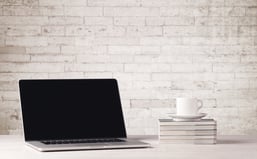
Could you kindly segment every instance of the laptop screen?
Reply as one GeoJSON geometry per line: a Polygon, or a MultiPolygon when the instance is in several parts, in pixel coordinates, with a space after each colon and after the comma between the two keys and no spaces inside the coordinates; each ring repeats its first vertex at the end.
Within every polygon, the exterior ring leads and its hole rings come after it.
{"type": "Polygon", "coordinates": [[[23,121],[24,133],[26,141],[37,140],[60,139],[102,138],[122,138],[126,137],[126,133],[117,82],[115,79],[77,79],[59,80],[55,80],[20,80],[19,82],[23,121]]]}

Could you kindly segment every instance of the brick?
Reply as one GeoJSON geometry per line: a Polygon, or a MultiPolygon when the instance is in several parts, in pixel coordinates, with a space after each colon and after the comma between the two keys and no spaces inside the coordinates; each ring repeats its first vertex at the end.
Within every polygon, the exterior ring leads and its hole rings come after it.
{"type": "Polygon", "coordinates": [[[133,62],[133,56],[125,55],[110,55],[112,56],[104,55],[78,55],[77,57],[77,61],[83,63],[129,63],[133,62]]]}
{"type": "Polygon", "coordinates": [[[175,25],[173,26],[188,25],[194,25],[194,17],[146,17],[146,25],[160,26],[175,25]]]}
{"type": "Polygon", "coordinates": [[[51,78],[54,79],[52,78],[57,79],[70,79],[72,78],[79,79],[84,77],[83,72],[62,72],[58,73],[59,72],[55,73],[48,73],[50,80],[51,78]]]}
{"type": "Polygon", "coordinates": [[[238,32],[239,36],[254,36],[253,31],[253,29],[256,27],[248,26],[239,26],[238,32]]]}
{"type": "Polygon", "coordinates": [[[4,46],[5,45],[5,41],[4,37],[0,34],[0,47],[4,46]]]}
{"type": "Polygon", "coordinates": [[[108,52],[111,54],[140,54],[141,52],[141,47],[139,46],[108,46],[108,52]]]}
{"type": "Polygon", "coordinates": [[[161,7],[160,12],[161,16],[208,16],[208,8],[206,7],[194,7],[190,6],[192,7],[171,7],[173,8],[169,7],[161,7]]]}
{"type": "Polygon", "coordinates": [[[210,7],[209,10],[209,16],[244,16],[245,14],[245,8],[241,7],[210,7]]]}
{"type": "Polygon", "coordinates": [[[165,81],[169,80],[176,81],[185,80],[189,80],[200,81],[198,80],[207,81],[226,80],[228,80],[234,79],[234,73],[212,73],[208,72],[192,73],[181,72],[179,73],[153,73],[152,75],[152,79],[154,80],[165,81]]]}
{"type": "Polygon", "coordinates": [[[22,4],[22,0],[4,0],[0,2],[1,5],[21,5],[22,4]]]}
{"type": "Polygon", "coordinates": [[[234,81],[228,80],[230,81],[216,81],[215,89],[218,90],[232,90],[249,89],[249,81],[247,80],[232,80],[234,81]]]}
{"type": "Polygon", "coordinates": [[[84,24],[87,25],[112,25],[113,23],[113,18],[107,17],[85,17],[84,20],[84,24]]]}
{"type": "Polygon", "coordinates": [[[160,47],[158,46],[141,46],[141,54],[147,54],[145,55],[154,54],[155,55],[156,54],[160,54],[160,47]]]}
{"type": "Polygon", "coordinates": [[[43,26],[42,29],[42,35],[47,36],[62,36],[66,33],[64,33],[65,31],[65,27],[63,26],[43,26]]]}
{"type": "Polygon", "coordinates": [[[140,26],[145,25],[145,18],[143,17],[114,17],[114,25],[129,26],[140,26]]]}
{"type": "Polygon", "coordinates": [[[160,16],[179,16],[180,14],[180,8],[177,8],[173,7],[175,8],[167,7],[161,7],[160,10],[160,16]]]}
{"type": "Polygon", "coordinates": [[[39,36],[41,33],[41,28],[38,26],[7,26],[6,29],[6,35],[11,36],[39,36]]]}
{"type": "Polygon", "coordinates": [[[161,47],[161,50],[162,54],[170,54],[174,55],[179,54],[187,54],[185,55],[192,54],[204,54],[211,55],[216,53],[215,50],[216,52],[215,48],[213,48],[210,46],[196,46],[188,45],[190,46],[186,45],[176,45],[172,46],[168,45],[165,45],[161,47]]]}
{"type": "Polygon", "coordinates": [[[121,37],[125,35],[126,29],[122,27],[114,27],[110,26],[106,27],[107,26],[103,26],[99,27],[94,27],[95,36],[100,37],[121,37]]]}
{"type": "Polygon", "coordinates": [[[33,6],[34,7],[28,6],[4,6],[3,9],[3,15],[12,16],[27,16],[25,15],[32,16],[38,16],[40,15],[40,11],[39,7],[33,6]]]}
{"type": "Polygon", "coordinates": [[[123,90],[120,92],[122,99],[150,99],[154,97],[154,95],[151,91],[150,93],[149,90],[145,89],[135,89],[133,90],[123,90]],[[134,93],[137,92],[136,94],[134,93]]]}
{"type": "Polygon", "coordinates": [[[89,27],[81,25],[76,25],[74,26],[66,26],[65,33],[65,35],[70,36],[83,36],[88,35],[86,36],[90,35],[91,36],[95,34],[95,31],[93,27],[89,27]]]}
{"type": "Polygon", "coordinates": [[[245,56],[247,55],[242,55],[241,58],[241,62],[244,63],[256,63],[257,61],[257,55],[249,55],[245,56]]]}
{"type": "Polygon", "coordinates": [[[61,63],[70,63],[75,61],[75,57],[74,56],[70,56],[56,55],[31,55],[31,62],[41,62],[56,63],[60,62],[61,63]]]}
{"type": "Polygon", "coordinates": [[[143,45],[162,45],[160,46],[165,45],[177,45],[182,44],[182,42],[181,38],[175,37],[176,38],[172,37],[167,37],[169,38],[165,37],[143,37],[141,38],[140,39],[140,44],[143,45]]]}
{"type": "Polygon", "coordinates": [[[257,66],[252,64],[231,64],[227,63],[229,64],[214,64],[213,67],[213,71],[216,72],[239,72],[246,73],[257,72],[257,66]]]}
{"type": "MultiPolygon", "coordinates": [[[[233,37],[215,37],[211,38],[203,37],[185,37],[181,40],[183,40],[183,44],[186,45],[236,45],[240,43],[239,40],[241,40],[241,38],[233,37]]],[[[249,41],[246,42],[249,43],[249,41]]]]}
{"type": "Polygon", "coordinates": [[[164,27],[164,35],[169,36],[188,36],[209,37],[236,37],[238,34],[238,27],[236,26],[218,26],[214,27],[210,26],[167,26],[169,27],[164,27]]]}
{"type": "Polygon", "coordinates": [[[1,91],[15,91],[19,90],[17,84],[17,82],[4,81],[0,81],[0,87],[1,85],[0,90],[1,91]]]}
{"type": "Polygon", "coordinates": [[[39,8],[40,10],[40,15],[45,16],[64,16],[64,7],[62,6],[44,6],[39,8]]]}
{"type": "Polygon", "coordinates": [[[142,0],[142,6],[220,6],[224,5],[224,0],[200,0],[202,1],[194,0],[189,0],[191,1],[185,0],[175,1],[165,0],[161,0],[157,1],[153,0],[142,0]]]}
{"type": "Polygon", "coordinates": [[[64,70],[64,68],[62,64],[58,64],[42,63],[0,63],[0,72],[6,72],[4,73],[13,72],[46,72],[63,72],[64,70]]]}
{"type": "Polygon", "coordinates": [[[84,72],[84,76],[90,78],[112,78],[112,73],[110,72],[84,72]]]}
{"type": "Polygon", "coordinates": [[[11,109],[15,108],[16,108],[16,109],[20,107],[20,102],[18,101],[0,101],[0,105],[2,106],[1,109],[8,109],[13,108],[11,109]]]}
{"type": "Polygon", "coordinates": [[[16,72],[12,73],[1,73],[0,80],[1,81],[17,81],[17,82],[21,79],[37,79],[48,78],[48,73],[26,73],[28,72],[24,73],[19,73],[16,72]]]}
{"type": "Polygon", "coordinates": [[[257,79],[257,74],[255,73],[248,73],[239,72],[235,73],[235,78],[238,79],[257,79]]]}
{"type": "Polygon", "coordinates": [[[241,37],[237,39],[237,41],[238,45],[254,45],[255,39],[254,37],[241,37]]]}
{"type": "Polygon", "coordinates": [[[86,6],[87,4],[87,0],[54,0],[56,1],[48,0],[39,0],[39,5],[42,6],[55,6],[55,5],[59,6],[63,5],[74,6],[86,6]]]}
{"type": "Polygon", "coordinates": [[[175,107],[175,101],[173,100],[166,100],[168,99],[164,100],[133,100],[132,98],[131,103],[131,107],[134,108],[166,108],[175,107]]]}
{"type": "Polygon", "coordinates": [[[104,72],[109,71],[113,72],[111,71],[119,72],[123,71],[123,64],[107,64],[109,65],[103,64],[68,64],[66,65],[65,66],[65,71],[73,71],[71,72],[75,71],[78,72],[76,71],[82,72],[80,71],[87,72],[104,72]]]}
{"type": "Polygon", "coordinates": [[[76,25],[83,24],[83,18],[81,17],[63,17],[55,16],[51,16],[50,18],[49,16],[49,21],[48,25],[76,25]]]}
{"type": "Polygon", "coordinates": [[[119,7],[109,7],[107,8],[108,7],[104,8],[104,16],[118,16],[116,17],[123,16],[127,17],[132,16],[159,16],[160,14],[159,8],[151,8],[135,7],[131,7],[127,8],[121,7],[123,8],[119,7]]]}
{"type": "Polygon", "coordinates": [[[71,36],[90,36],[109,37],[107,36],[113,37],[117,37],[125,35],[125,28],[121,27],[103,26],[67,26],[66,29],[66,35],[71,36]]]}
{"type": "Polygon", "coordinates": [[[192,57],[190,56],[170,56],[164,55],[166,56],[156,55],[147,56],[145,55],[137,55],[139,56],[135,56],[135,62],[138,63],[191,63],[192,61],[192,57]]]}
{"type": "Polygon", "coordinates": [[[11,54],[7,53],[9,54],[0,54],[0,62],[28,62],[30,61],[30,57],[29,55],[15,54],[11,54]]]}
{"type": "Polygon", "coordinates": [[[88,6],[106,6],[110,7],[125,6],[123,7],[132,6],[138,6],[140,5],[140,1],[138,0],[122,0],[124,1],[116,0],[88,0],[88,6]]]}
{"type": "Polygon", "coordinates": [[[0,99],[2,99],[4,101],[18,101],[19,99],[19,95],[18,91],[0,91],[0,99]]]}
{"type": "Polygon", "coordinates": [[[93,40],[93,43],[97,45],[135,45],[139,44],[139,40],[138,38],[122,37],[123,38],[117,37],[109,37],[105,38],[97,38],[93,40]]]}
{"type": "Polygon", "coordinates": [[[25,47],[20,47],[14,46],[16,47],[0,47],[0,53],[8,54],[9,53],[17,54],[17,53],[21,54],[19,53],[24,54],[26,50],[25,51],[25,47]]]}
{"type": "Polygon", "coordinates": [[[23,4],[27,6],[38,6],[39,4],[39,0],[23,0],[23,4]]]}
{"type": "Polygon", "coordinates": [[[160,27],[148,27],[150,26],[146,27],[147,26],[141,27],[140,27],[131,26],[127,27],[127,36],[133,36],[131,37],[136,36],[134,37],[140,36],[138,37],[147,36],[162,36],[162,28],[160,27]]]}
{"type": "Polygon", "coordinates": [[[250,89],[257,89],[257,84],[256,80],[250,80],[249,85],[250,89]]]}
{"type": "Polygon", "coordinates": [[[150,81],[151,79],[151,73],[134,73],[136,72],[131,73],[127,73],[121,72],[123,73],[118,73],[114,72],[113,75],[113,77],[118,79],[122,81],[150,81]]]}
{"type": "Polygon", "coordinates": [[[210,34],[209,29],[208,27],[202,27],[186,26],[171,26],[167,27],[164,27],[163,31],[165,36],[208,36],[210,34]]]}
{"type": "Polygon", "coordinates": [[[171,68],[169,64],[125,64],[125,72],[170,72],[171,68]]]}
{"type": "Polygon", "coordinates": [[[169,81],[149,81],[151,82],[147,81],[133,81],[133,88],[136,89],[155,89],[166,88],[170,88],[171,86],[171,82],[169,81]]]}
{"type": "Polygon", "coordinates": [[[186,81],[172,81],[171,84],[171,89],[174,90],[213,90],[214,86],[214,82],[208,81],[190,81],[184,80],[186,81]]]}
{"type": "Polygon", "coordinates": [[[0,18],[0,23],[4,25],[44,25],[48,24],[48,19],[47,17],[39,16],[3,16],[1,17],[0,18]]]}
{"type": "Polygon", "coordinates": [[[107,51],[107,47],[105,46],[100,46],[97,45],[93,46],[62,46],[61,49],[61,53],[64,54],[105,54],[107,51]]]}
{"type": "Polygon", "coordinates": [[[51,36],[47,38],[47,41],[48,45],[73,45],[75,40],[74,39],[73,37],[57,36],[51,36]]]}
{"type": "Polygon", "coordinates": [[[246,16],[256,16],[257,14],[257,6],[255,7],[249,7],[245,8],[246,16]]]}
{"type": "Polygon", "coordinates": [[[211,72],[212,70],[212,65],[210,64],[172,64],[172,72],[211,72]]]}
{"type": "Polygon", "coordinates": [[[257,2],[254,0],[225,0],[225,5],[230,6],[257,6],[257,2]]]}
{"type": "Polygon", "coordinates": [[[257,24],[257,17],[239,17],[238,21],[239,25],[252,25],[256,26],[257,24]]]}
{"type": "Polygon", "coordinates": [[[26,47],[26,53],[31,54],[59,54],[60,52],[60,46],[45,46],[43,47],[26,47]]]}
{"type": "Polygon", "coordinates": [[[215,52],[218,54],[255,54],[256,52],[257,47],[253,46],[246,45],[242,46],[235,45],[233,46],[216,46],[215,48],[215,52]]]}
{"type": "Polygon", "coordinates": [[[201,25],[214,26],[218,26],[229,25],[229,26],[233,25],[237,25],[241,23],[240,21],[241,21],[245,20],[243,19],[240,20],[240,16],[239,18],[237,17],[196,17],[195,21],[195,25],[201,25]]]}
{"type": "Polygon", "coordinates": [[[240,61],[240,56],[238,55],[194,55],[193,58],[193,62],[196,63],[223,63],[221,62],[226,63],[239,63],[240,61]]]}
{"type": "Polygon", "coordinates": [[[45,37],[7,37],[6,40],[6,45],[11,46],[46,46],[47,44],[47,38],[45,37]]]}
{"type": "Polygon", "coordinates": [[[101,16],[103,15],[103,11],[101,7],[71,7],[65,6],[64,11],[65,15],[68,16],[101,16]]]}

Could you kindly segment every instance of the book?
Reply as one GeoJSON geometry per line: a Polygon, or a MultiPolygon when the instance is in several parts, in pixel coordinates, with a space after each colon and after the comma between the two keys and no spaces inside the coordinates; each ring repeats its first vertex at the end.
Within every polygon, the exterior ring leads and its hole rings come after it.
{"type": "Polygon", "coordinates": [[[187,126],[189,125],[177,126],[170,126],[166,125],[168,126],[160,126],[160,131],[175,130],[192,130],[190,131],[195,130],[195,131],[198,130],[216,130],[216,125],[204,125],[190,126],[191,125],[187,126]]]}
{"type": "Polygon", "coordinates": [[[189,135],[196,135],[194,136],[203,135],[216,135],[216,131],[217,133],[216,129],[212,129],[214,130],[180,130],[168,131],[170,130],[166,131],[160,131],[159,135],[161,136],[170,135],[182,135],[180,136],[189,135]]]}
{"type": "Polygon", "coordinates": [[[168,139],[166,140],[172,140],[170,139],[175,140],[194,140],[209,139],[216,139],[216,136],[160,136],[160,140],[164,140],[168,139]]]}
{"type": "Polygon", "coordinates": [[[212,119],[203,119],[199,121],[175,121],[172,119],[159,119],[159,124],[162,126],[169,125],[167,126],[180,125],[178,126],[185,125],[190,125],[194,126],[199,125],[215,125],[216,123],[216,121],[212,119]]]}
{"type": "Polygon", "coordinates": [[[203,139],[205,140],[162,140],[158,141],[161,143],[170,144],[215,144],[217,143],[216,139],[211,140],[207,139],[203,139]]]}

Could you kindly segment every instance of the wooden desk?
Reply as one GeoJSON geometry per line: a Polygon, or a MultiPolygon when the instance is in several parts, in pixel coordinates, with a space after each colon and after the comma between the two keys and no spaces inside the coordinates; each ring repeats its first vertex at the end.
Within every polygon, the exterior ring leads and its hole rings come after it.
{"type": "Polygon", "coordinates": [[[257,159],[257,136],[252,137],[248,136],[218,136],[218,145],[205,145],[165,144],[158,144],[157,140],[152,138],[150,139],[143,139],[153,145],[153,148],[137,149],[126,149],[104,150],[95,150],[75,151],[53,152],[39,152],[25,145],[22,136],[0,136],[0,158],[3,159],[167,159],[223,159],[257,159]]]}

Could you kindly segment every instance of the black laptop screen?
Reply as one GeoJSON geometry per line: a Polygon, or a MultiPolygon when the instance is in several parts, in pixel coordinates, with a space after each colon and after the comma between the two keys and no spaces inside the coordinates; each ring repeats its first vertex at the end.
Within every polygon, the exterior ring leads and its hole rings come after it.
{"type": "Polygon", "coordinates": [[[20,88],[20,92],[22,111],[25,140],[28,141],[35,140],[58,139],[68,139],[91,138],[103,138],[126,137],[126,133],[117,83],[115,79],[75,79],[73,80],[20,80],[19,84],[20,88]]]}

